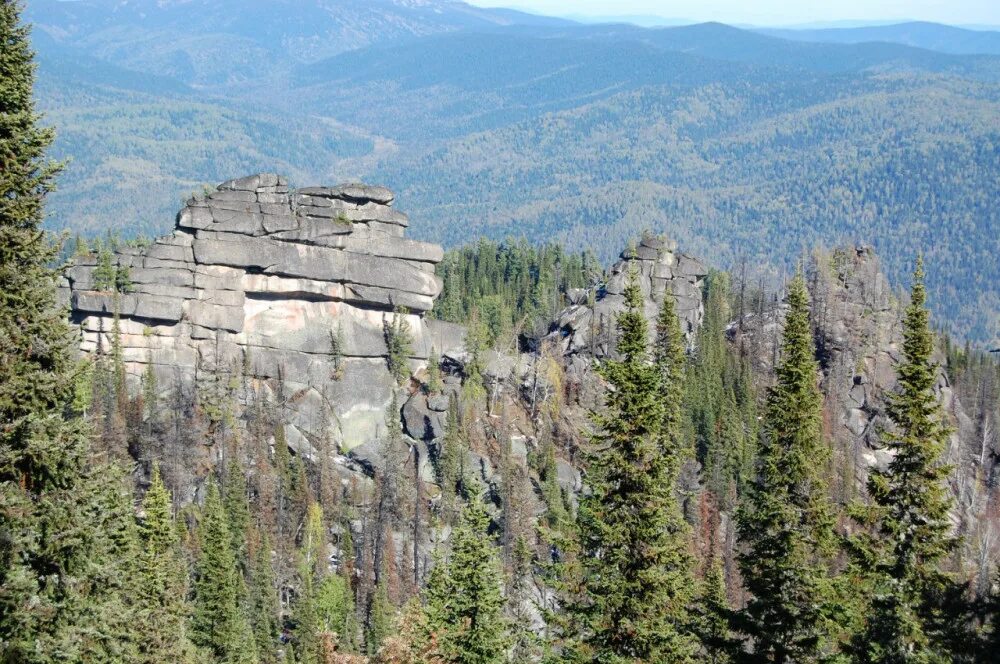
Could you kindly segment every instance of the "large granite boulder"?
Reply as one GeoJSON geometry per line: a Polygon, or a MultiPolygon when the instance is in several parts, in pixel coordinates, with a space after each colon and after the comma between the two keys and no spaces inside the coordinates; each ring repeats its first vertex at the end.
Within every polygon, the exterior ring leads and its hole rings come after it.
{"type": "Polygon", "coordinates": [[[191,198],[177,216],[175,231],[143,248],[122,247],[112,258],[117,270],[128,270],[131,286],[124,292],[97,290],[97,256],[81,256],[66,271],[62,296],[71,306],[73,320],[81,327],[80,349],[91,353],[112,348],[113,318],[117,313],[126,369],[133,387],[150,364],[164,392],[179,382],[194,387],[203,376],[220,371],[238,371],[286,409],[287,422],[305,456],[311,455],[322,437],[327,437],[325,449],[347,450],[377,439],[385,426],[385,411],[396,386],[386,367],[386,331],[398,315],[404,318],[412,340],[412,369],[419,369],[435,347],[439,353],[460,349],[465,331],[442,323],[430,328],[423,318],[442,288],[434,268],[444,255],[440,246],[405,239],[408,217],[394,208],[394,194],[384,187],[356,184],[290,190],[284,177],[265,173],[224,182],[211,192],[191,198]]]}

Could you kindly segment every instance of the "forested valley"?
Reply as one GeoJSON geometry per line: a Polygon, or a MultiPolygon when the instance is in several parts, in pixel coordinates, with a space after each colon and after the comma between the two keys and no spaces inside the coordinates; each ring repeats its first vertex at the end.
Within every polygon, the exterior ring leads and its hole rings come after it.
{"type": "MultiPolygon", "coordinates": [[[[357,392],[357,366],[390,382],[389,402],[372,427],[379,435],[359,445],[301,433],[302,376],[280,366],[266,382],[248,357],[228,365],[202,325],[196,331],[215,364],[197,364],[197,381],[168,388],[153,362],[132,351],[162,333],[138,305],[182,286],[137,282],[137,274],[178,244],[81,240],[72,247],[43,230],[45,204],[63,167],[48,157],[55,133],[35,111],[33,54],[17,2],[0,3],[0,558],[0,662],[404,664],[791,662],[992,662],[1000,651],[1000,438],[1000,364],[992,353],[943,333],[931,313],[924,273],[938,256],[913,251],[906,289],[890,286],[871,247],[813,250],[777,288],[739,262],[729,271],[709,269],[656,233],[637,234],[609,269],[592,252],[521,240],[477,241],[413,263],[435,265],[442,288],[425,317],[461,335],[460,350],[441,347],[442,332],[418,349],[420,316],[373,287],[357,296],[360,321],[377,327],[378,358],[360,357],[359,327],[324,329],[324,347],[309,348],[326,384],[357,392]],[[94,279],[74,291],[73,310],[85,296],[113,303],[96,334],[111,344],[79,353],[89,328],[68,313],[63,295],[82,265],[94,279]]],[[[296,300],[299,314],[320,302],[348,321],[343,291],[329,299],[299,278],[281,295],[259,295],[229,308],[265,310],[283,298],[296,300]]],[[[189,201],[179,217],[175,241],[212,202],[244,204],[251,186],[234,181],[189,201]]],[[[287,182],[257,174],[252,196],[286,196],[287,182]]],[[[351,185],[325,206],[363,195],[390,204],[392,195],[351,185]]],[[[243,275],[259,289],[290,277],[260,268],[243,275]]],[[[331,212],[321,220],[338,233],[363,223],[331,212]]],[[[229,264],[196,273],[202,279],[225,279],[229,264]]],[[[197,242],[226,234],[198,227],[197,242]]],[[[278,333],[293,336],[297,319],[278,333]]]]}

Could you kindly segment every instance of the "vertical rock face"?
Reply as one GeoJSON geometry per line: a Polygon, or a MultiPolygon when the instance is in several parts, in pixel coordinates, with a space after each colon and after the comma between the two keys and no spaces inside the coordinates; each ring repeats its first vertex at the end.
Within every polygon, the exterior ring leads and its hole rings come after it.
{"type": "MultiPolygon", "coordinates": [[[[648,321],[655,321],[664,295],[673,296],[683,331],[689,338],[701,324],[703,315],[702,291],[707,270],[698,259],[677,252],[676,242],[661,237],[645,236],[636,249],[627,249],[621,254],[621,258],[611,269],[610,277],[604,288],[593,294],[582,291],[570,293],[572,304],[559,315],[547,340],[557,345],[564,355],[586,354],[595,357],[604,357],[613,353],[615,344],[614,331],[616,314],[624,308],[624,291],[629,272],[636,270],[644,297],[645,314],[648,321]]],[[[655,330],[655,326],[650,324],[651,335],[655,330]]]]}
{"type": "Polygon", "coordinates": [[[193,388],[203,374],[236,371],[257,384],[258,391],[286,404],[290,426],[312,438],[323,436],[343,452],[378,436],[395,385],[386,367],[386,325],[399,315],[405,319],[412,339],[411,362],[415,367],[426,360],[433,345],[442,353],[455,337],[450,330],[437,333],[424,317],[442,288],[434,268],[443,256],[441,247],[404,238],[408,217],[393,207],[394,195],[385,188],[355,184],[290,190],[283,176],[261,174],[222,183],[215,191],[191,199],[177,217],[175,232],[143,248],[121,248],[112,259],[119,270],[127,269],[133,285],[118,294],[95,289],[96,256],[82,257],[67,269],[64,285],[74,319],[81,327],[81,350],[92,353],[110,349],[114,312],[119,314],[124,361],[132,383],[151,365],[163,390],[181,383],[193,388]]]}
{"type": "MultiPolygon", "coordinates": [[[[902,323],[904,304],[898,301],[881,269],[880,262],[870,247],[845,247],[815,257],[806,276],[812,302],[813,331],[821,371],[820,382],[825,397],[826,429],[834,448],[836,487],[844,501],[850,500],[862,491],[870,468],[887,466],[892,457],[884,442],[884,433],[893,426],[886,414],[887,399],[898,387],[896,367],[902,360],[902,323]]],[[[945,371],[940,368],[936,391],[953,431],[946,461],[955,467],[953,488],[957,501],[955,520],[974,520],[976,516],[966,513],[972,505],[972,493],[964,488],[973,485],[977,470],[978,450],[973,442],[974,427],[954,394],[945,371]]],[[[782,328],[783,311],[779,309],[748,317],[741,327],[749,337],[757,337],[748,344],[759,367],[768,372],[777,357],[777,349],[782,328]]],[[[735,323],[728,329],[735,340],[740,328],[735,323]]]]}

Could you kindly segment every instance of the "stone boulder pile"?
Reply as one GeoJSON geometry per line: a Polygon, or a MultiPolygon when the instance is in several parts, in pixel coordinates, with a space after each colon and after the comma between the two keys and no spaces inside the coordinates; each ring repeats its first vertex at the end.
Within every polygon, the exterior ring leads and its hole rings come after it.
{"type": "Polygon", "coordinates": [[[394,195],[386,188],[355,184],[289,190],[286,179],[276,174],[260,174],[225,182],[209,193],[191,198],[177,216],[175,231],[143,248],[119,248],[112,259],[117,270],[127,271],[131,285],[114,292],[98,288],[96,255],[80,257],[65,271],[64,293],[81,331],[81,350],[92,353],[110,351],[116,313],[129,382],[136,383],[151,364],[162,390],[195,385],[204,374],[238,370],[275,401],[287,404],[289,426],[314,438],[325,434],[342,452],[378,436],[395,383],[387,369],[386,329],[400,316],[410,332],[412,369],[419,369],[435,346],[440,353],[462,336],[459,331],[423,318],[442,288],[434,268],[444,255],[440,246],[405,239],[408,217],[393,207],[394,195]]]}

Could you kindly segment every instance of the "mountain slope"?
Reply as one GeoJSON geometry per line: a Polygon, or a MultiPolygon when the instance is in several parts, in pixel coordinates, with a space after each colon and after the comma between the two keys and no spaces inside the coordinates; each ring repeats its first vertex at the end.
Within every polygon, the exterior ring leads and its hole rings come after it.
{"type": "Polygon", "coordinates": [[[865,42],[882,42],[900,44],[952,54],[1000,54],[1000,32],[985,30],[973,30],[926,22],[909,22],[900,24],[849,28],[803,29],[759,29],[760,33],[797,41],[820,42],[844,44],[855,44],[865,42]]]}
{"type": "Polygon", "coordinates": [[[311,62],[360,47],[442,32],[519,24],[534,25],[563,25],[565,21],[505,10],[484,9],[448,0],[164,0],[154,3],[147,0],[35,0],[28,5],[27,19],[56,41],[79,48],[123,67],[168,75],[192,84],[209,85],[232,83],[270,75],[296,63],[311,62]]]}

